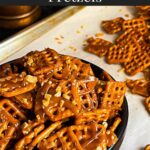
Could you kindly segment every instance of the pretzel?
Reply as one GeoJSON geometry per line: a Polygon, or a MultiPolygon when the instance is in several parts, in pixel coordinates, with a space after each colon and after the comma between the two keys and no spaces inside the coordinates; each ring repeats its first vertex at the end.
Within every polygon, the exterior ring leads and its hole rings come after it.
{"type": "Polygon", "coordinates": [[[150,58],[150,44],[146,43],[143,42],[141,45],[141,49],[147,53],[150,58]]]}
{"type": "Polygon", "coordinates": [[[11,97],[25,93],[29,91],[30,91],[35,88],[37,80],[37,78],[33,76],[29,75],[24,74],[26,73],[23,73],[19,74],[13,74],[13,75],[2,78],[0,78],[0,95],[6,97],[11,97]]]}
{"type": "MultiPolygon", "coordinates": [[[[42,87],[38,89],[35,100],[34,112],[36,116],[36,119],[42,122],[44,122],[48,119],[42,107],[42,101],[43,97],[42,93],[46,93],[44,92],[46,91],[48,87],[46,86],[42,86],[42,87]]],[[[47,85],[49,86],[48,83],[47,85]]]]}
{"type": "Polygon", "coordinates": [[[79,113],[80,110],[84,109],[88,110],[93,109],[97,107],[97,97],[94,89],[95,85],[96,87],[95,78],[88,78],[85,80],[77,80],[73,79],[69,80],[51,80],[44,84],[42,88],[43,94],[39,100],[37,100],[37,104],[41,99],[43,101],[38,103],[42,103],[42,104],[41,110],[43,109],[46,115],[53,121],[57,121],[74,115],[79,113]]]}
{"type": "Polygon", "coordinates": [[[105,128],[101,125],[94,125],[96,124],[88,126],[84,125],[77,125],[71,126],[67,128],[64,128],[59,131],[55,134],[51,136],[47,139],[43,140],[39,145],[39,149],[43,149],[41,148],[48,149],[62,149],[60,148],[67,149],[71,149],[75,150],[76,149],[80,150],[88,148],[86,147],[89,146],[94,146],[91,148],[95,149],[99,146],[101,148],[105,148],[106,150],[106,142],[105,144],[106,139],[105,138],[104,140],[106,131],[105,128]],[[103,138],[103,143],[102,141],[103,138]]]}
{"type": "Polygon", "coordinates": [[[142,18],[136,18],[129,20],[125,20],[122,25],[123,29],[123,30],[132,29],[130,28],[135,28],[137,30],[143,35],[146,33],[147,33],[148,30],[147,27],[145,20],[142,18]]]}
{"type": "Polygon", "coordinates": [[[59,54],[55,51],[53,49],[47,48],[46,49],[40,52],[38,51],[28,53],[24,58],[24,65],[32,75],[37,75],[49,72],[49,71],[53,70],[54,66],[54,65],[59,57],[59,54]]]}
{"type": "Polygon", "coordinates": [[[138,12],[137,12],[139,17],[144,19],[144,20],[148,21],[150,18],[149,13],[150,15],[150,6],[136,6],[138,10],[138,12]]]}
{"type": "Polygon", "coordinates": [[[109,49],[112,44],[112,43],[101,38],[97,38],[91,37],[92,38],[88,38],[87,41],[87,46],[85,47],[85,51],[89,52],[101,57],[104,56],[105,56],[109,49]]]}
{"type": "Polygon", "coordinates": [[[35,128],[41,124],[43,123],[39,121],[41,120],[31,120],[33,121],[29,120],[26,122],[24,122],[21,126],[21,133],[22,131],[23,135],[27,135],[35,128]]]}
{"type": "Polygon", "coordinates": [[[119,17],[117,18],[116,18],[112,20],[110,20],[102,21],[102,25],[101,23],[103,29],[107,32],[107,33],[112,34],[116,33],[122,30],[122,24],[124,21],[124,19],[120,17],[119,17]]]}
{"type": "Polygon", "coordinates": [[[82,78],[90,75],[91,77],[93,74],[93,72],[90,66],[90,64],[87,64],[76,58],[74,58],[70,56],[61,56],[60,59],[60,61],[57,61],[56,65],[55,65],[56,67],[53,72],[53,74],[54,78],[63,80],[61,79],[76,78],[82,78]]]}
{"type": "Polygon", "coordinates": [[[131,57],[130,61],[129,61],[125,63],[124,62],[124,66],[126,73],[128,73],[130,75],[134,75],[139,72],[143,71],[145,69],[150,66],[150,58],[146,52],[141,51],[137,53],[133,52],[131,57]]]}
{"type": "Polygon", "coordinates": [[[128,79],[127,78],[126,83],[128,87],[131,91],[133,94],[138,94],[146,97],[149,96],[149,91],[148,91],[150,86],[150,82],[144,79],[132,80],[128,79]]]}
{"type": "Polygon", "coordinates": [[[33,101],[32,103],[33,99],[31,92],[26,92],[28,93],[22,93],[24,94],[17,95],[12,98],[13,101],[18,103],[19,104],[24,108],[29,109],[31,109],[33,105],[33,101]]]}
{"type": "Polygon", "coordinates": [[[145,101],[145,107],[147,108],[148,112],[150,112],[150,96],[146,98],[145,101]]]}
{"type": "Polygon", "coordinates": [[[76,124],[78,125],[83,124],[92,123],[90,122],[94,123],[92,122],[100,123],[104,121],[107,121],[109,117],[109,110],[107,109],[98,109],[88,112],[80,113],[80,114],[76,116],[75,123],[76,124]]]}
{"type": "Polygon", "coordinates": [[[136,42],[137,43],[143,42],[144,40],[144,39],[140,32],[135,29],[131,28],[128,29],[123,32],[125,33],[122,33],[118,38],[117,37],[115,41],[117,44],[121,44],[122,42],[122,45],[126,44],[131,41],[132,42],[131,40],[134,39],[136,42]]]}
{"type": "Polygon", "coordinates": [[[12,70],[10,64],[7,63],[0,66],[0,78],[5,77],[12,74],[12,70]]]}
{"type": "Polygon", "coordinates": [[[72,87],[71,83],[70,83],[67,81],[61,81],[60,83],[54,82],[52,82],[49,86],[49,83],[44,83],[46,84],[42,87],[44,88],[46,87],[47,89],[45,94],[44,92],[44,95],[42,99],[42,106],[44,111],[49,118],[53,121],[57,121],[68,117],[73,116],[74,113],[78,113],[76,112],[81,109],[81,105],[79,102],[79,95],[75,92],[77,92],[76,86],[74,86],[72,87]],[[71,98],[71,91],[67,88],[70,88],[70,87],[67,86],[70,85],[71,87],[71,90],[74,90],[76,98],[75,100],[72,96],[72,100],[71,98]]]}
{"type": "Polygon", "coordinates": [[[9,100],[7,99],[4,99],[0,100],[0,118],[3,122],[6,121],[10,122],[11,123],[16,126],[20,123],[20,121],[26,120],[26,117],[22,111],[22,110],[9,100]]]}
{"type": "Polygon", "coordinates": [[[144,150],[150,150],[150,144],[149,144],[145,146],[144,150]]]}
{"type": "Polygon", "coordinates": [[[53,130],[59,129],[61,127],[61,123],[63,122],[56,122],[52,124],[44,130],[38,135],[37,135],[29,145],[30,148],[33,148],[44,139],[45,139],[50,136],[51,133],[55,131],[53,130]]]}
{"type": "Polygon", "coordinates": [[[9,122],[0,122],[0,150],[5,150],[10,141],[13,137],[13,135],[15,131],[15,127],[10,125],[9,126],[9,122]]]}
{"type": "Polygon", "coordinates": [[[99,107],[102,108],[114,110],[120,110],[123,102],[125,91],[126,93],[126,87],[125,83],[121,82],[112,82],[108,81],[106,84],[105,91],[104,89],[104,94],[102,98],[101,103],[99,107]]]}
{"type": "Polygon", "coordinates": [[[115,63],[119,63],[128,62],[130,60],[132,53],[132,45],[125,45],[123,48],[121,45],[121,47],[118,45],[114,45],[112,46],[111,46],[108,52],[107,57],[107,62],[110,64],[115,63]]]}
{"type": "Polygon", "coordinates": [[[118,137],[117,136],[113,131],[109,130],[107,130],[106,133],[107,143],[107,147],[111,147],[118,141],[118,137]]]}
{"type": "Polygon", "coordinates": [[[116,130],[121,121],[121,118],[120,117],[116,117],[114,121],[109,130],[113,132],[116,130]]]}
{"type": "Polygon", "coordinates": [[[30,133],[25,136],[15,144],[15,150],[30,149],[32,150],[34,148],[32,147],[28,147],[29,145],[36,136],[38,136],[41,131],[45,128],[44,124],[42,124],[38,126],[33,129],[30,133]]]}
{"type": "Polygon", "coordinates": [[[150,10],[150,6],[137,6],[135,7],[139,10],[144,10],[142,11],[146,10],[150,10]]]}
{"type": "Polygon", "coordinates": [[[45,129],[43,128],[45,128],[43,124],[40,124],[40,122],[34,121],[29,121],[28,123],[24,123],[23,125],[24,129],[24,131],[26,131],[24,135],[26,135],[15,145],[15,149],[17,150],[22,148],[20,147],[24,147],[24,149],[29,149],[31,150],[35,148],[37,144],[41,142],[41,141],[49,136],[50,136],[51,133],[55,130],[60,128],[61,126],[61,122],[56,122],[52,124],[48,127],[45,129]]]}

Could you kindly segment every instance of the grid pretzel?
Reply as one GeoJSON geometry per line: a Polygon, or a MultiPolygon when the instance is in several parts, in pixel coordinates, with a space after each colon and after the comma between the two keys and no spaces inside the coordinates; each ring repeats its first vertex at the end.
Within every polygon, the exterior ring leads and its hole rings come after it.
{"type": "Polygon", "coordinates": [[[29,146],[29,145],[33,140],[36,136],[38,136],[41,131],[44,130],[45,127],[44,124],[40,124],[42,125],[39,125],[33,129],[30,133],[26,135],[15,144],[15,150],[19,150],[26,149],[32,150],[34,147],[29,146]]]}
{"type": "Polygon", "coordinates": [[[0,148],[1,150],[5,150],[11,140],[12,138],[13,140],[13,135],[15,131],[15,127],[9,124],[9,122],[0,122],[0,148]]]}
{"type": "Polygon", "coordinates": [[[115,41],[116,43],[120,43],[124,42],[124,44],[128,44],[126,43],[129,42],[133,39],[135,39],[136,42],[139,43],[144,41],[144,39],[140,32],[139,32],[135,29],[130,28],[130,29],[125,30],[118,38],[117,37],[115,41]]]}
{"type": "Polygon", "coordinates": [[[133,94],[138,94],[146,97],[150,95],[149,94],[150,81],[144,80],[146,79],[140,78],[142,79],[132,80],[128,79],[127,78],[126,83],[128,87],[131,91],[133,94]]]}
{"type": "Polygon", "coordinates": [[[120,17],[119,17],[117,18],[116,18],[112,20],[110,20],[102,21],[102,25],[101,23],[103,29],[107,32],[107,33],[112,34],[116,33],[122,30],[122,25],[124,21],[124,19],[120,17]]]}
{"type": "Polygon", "coordinates": [[[93,75],[93,72],[89,64],[87,64],[76,58],[74,58],[70,56],[61,56],[60,59],[61,60],[57,62],[55,66],[56,66],[56,67],[53,72],[54,79],[55,78],[61,80],[71,78],[81,78],[89,75],[93,75]]]}
{"type": "Polygon", "coordinates": [[[52,82],[49,86],[46,82],[44,86],[47,86],[47,91],[48,92],[44,93],[44,98],[43,96],[42,103],[43,109],[47,116],[53,121],[57,121],[71,116],[77,113],[81,109],[81,105],[80,98],[78,94],[78,89],[76,80],[72,79],[74,80],[68,81],[70,80],[60,80],[58,84],[54,82],[52,82]],[[53,84],[57,86],[52,87],[53,84]],[[52,109],[49,109],[50,108],[52,109]]]}
{"type": "Polygon", "coordinates": [[[22,93],[24,94],[17,95],[13,97],[12,98],[13,101],[16,102],[22,106],[23,108],[28,109],[32,109],[33,105],[33,100],[32,93],[30,92],[26,92],[28,93],[22,93]]]}
{"type": "Polygon", "coordinates": [[[75,123],[75,124],[79,125],[82,124],[86,124],[90,123],[89,124],[92,122],[93,123],[101,123],[108,120],[109,116],[109,110],[107,109],[98,109],[88,112],[80,113],[80,114],[76,116],[75,123]]]}
{"type": "MultiPolygon", "coordinates": [[[[99,125],[92,125],[88,126],[84,125],[75,125],[73,126],[67,127],[62,129],[55,134],[44,140],[39,144],[39,149],[42,149],[44,147],[45,149],[49,149],[53,150],[56,149],[60,150],[64,149],[71,150],[69,149],[77,150],[75,149],[82,150],[88,145],[89,145],[88,142],[93,142],[95,140],[92,136],[96,134],[99,131],[101,131],[99,135],[104,135],[105,133],[105,128],[103,126],[99,125]],[[96,127],[96,131],[95,129],[96,127]]],[[[98,146],[100,143],[97,144],[97,145],[98,146]]],[[[99,137],[100,139],[100,136],[99,137]]]]}
{"type": "Polygon", "coordinates": [[[126,87],[125,83],[121,82],[112,82],[108,81],[106,84],[103,97],[102,98],[101,102],[100,107],[103,108],[114,110],[120,110],[123,102],[125,91],[126,93],[126,87]]]}
{"type": "Polygon", "coordinates": [[[25,93],[34,89],[36,85],[37,79],[36,77],[29,75],[25,75],[27,74],[23,72],[20,74],[13,74],[13,75],[2,78],[0,78],[0,95],[6,97],[11,97],[25,93]]]}
{"type": "Polygon", "coordinates": [[[22,111],[22,110],[9,100],[7,99],[4,99],[0,100],[0,119],[4,121],[8,121],[9,123],[13,123],[12,124],[17,126],[20,122],[20,121],[25,120],[27,119],[23,112],[22,111]]]}
{"type": "Polygon", "coordinates": [[[128,62],[130,60],[132,53],[132,45],[126,45],[123,47],[118,45],[114,45],[112,46],[111,46],[108,52],[107,57],[107,61],[109,64],[116,63],[121,63],[128,62]]]}
{"type": "Polygon", "coordinates": [[[135,53],[133,52],[132,56],[130,60],[131,61],[129,61],[125,63],[124,62],[124,66],[126,73],[128,73],[130,75],[134,75],[139,72],[143,71],[145,69],[150,66],[150,58],[146,52],[140,51],[139,53],[135,53]]]}
{"type": "Polygon", "coordinates": [[[145,20],[142,18],[133,18],[135,19],[127,20],[124,21],[122,27],[123,25],[123,30],[132,29],[130,28],[135,28],[137,30],[143,35],[146,33],[147,33],[148,30],[147,27],[145,20]]]}
{"type": "Polygon", "coordinates": [[[85,48],[85,52],[86,51],[101,57],[106,55],[109,49],[112,44],[112,43],[101,38],[96,38],[92,37],[87,39],[87,44],[85,48]]]}
{"type": "Polygon", "coordinates": [[[46,73],[54,69],[54,65],[59,57],[59,55],[55,50],[48,48],[46,48],[46,49],[40,52],[40,51],[31,52],[27,54],[24,58],[24,65],[28,70],[31,74],[36,75],[37,75],[41,74],[46,73]]]}

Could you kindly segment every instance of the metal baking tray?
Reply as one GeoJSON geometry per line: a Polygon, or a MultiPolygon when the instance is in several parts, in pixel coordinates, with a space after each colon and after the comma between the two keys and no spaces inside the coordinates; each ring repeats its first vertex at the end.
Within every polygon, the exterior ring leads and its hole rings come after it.
{"type": "MultiPolygon", "coordinates": [[[[112,64],[110,65],[105,62],[104,58],[100,58],[87,52],[83,51],[83,44],[86,38],[97,33],[103,35],[100,37],[113,42],[117,34],[113,35],[107,35],[101,28],[99,23],[103,20],[112,19],[118,17],[122,17],[128,19],[134,17],[135,11],[135,7],[131,6],[89,6],[87,7],[75,6],[66,8],[35,25],[28,28],[0,44],[0,63],[2,63],[13,60],[24,55],[29,52],[35,50],[42,50],[47,47],[51,47],[61,53],[77,57],[92,63],[100,67],[108,72],[114,78],[119,81],[123,81],[127,78],[137,79],[143,76],[140,73],[132,77],[127,76],[124,72],[120,72],[121,66],[117,64],[112,64]]],[[[143,97],[137,95],[133,95],[130,93],[128,91],[126,95],[129,107],[129,120],[126,135],[120,149],[123,150],[135,150],[140,149],[150,142],[150,127],[149,129],[150,122],[149,115],[145,109],[143,103],[143,97]]]]}

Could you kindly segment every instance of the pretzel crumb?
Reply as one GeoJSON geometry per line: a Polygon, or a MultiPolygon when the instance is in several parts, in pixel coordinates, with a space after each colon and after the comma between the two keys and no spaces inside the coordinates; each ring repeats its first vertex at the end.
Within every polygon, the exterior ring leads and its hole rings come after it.
{"type": "Polygon", "coordinates": [[[103,33],[99,32],[101,33],[96,33],[95,36],[98,37],[103,36],[105,34],[103,33]]]}
{"type": "Polygon", "coordinates": [[[122,68],[117,71],[119,72],[124,72],[125,70],[125,68],[122,68]]]}

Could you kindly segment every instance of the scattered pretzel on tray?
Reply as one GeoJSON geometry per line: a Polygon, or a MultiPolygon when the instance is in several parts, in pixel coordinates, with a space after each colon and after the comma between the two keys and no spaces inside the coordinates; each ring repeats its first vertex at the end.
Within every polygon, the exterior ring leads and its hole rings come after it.
{"type": "MultiPolygon", "coordinates": [[[[105,59],[108,64],[120,64],[124,68],[120,70],[126,71],[125,72],[125,73],[131,76],[133,76],[141,72],[143,73],[143,79],[139,79],[135,80],[127,79],[125,82],[131,93],[140,95],[146,97],[146,99],[144,102],[145,105],[147,110],[149,111],[150,81],[150,31],[149,33],[150,25],[150,6],[136,6],[137,11],[137,15],[136,17],[132,19],[126,20],[125,19],[120,17],[108,20],[105,20],[101,22],[101,26],[104,31],[108,34],[114,34],[119,32],[119,34],[112,44],[110,41],[106,42],[111,44],[106,47],[104,43],[103,41],[106,41],[106,40],[99,37],[93,38],[95,37],[88,38],[86,41],[86,45],[84,45],[84,50],[90,53],[95,54],[100,57],[105,56],[106,59],[105,59]]],[[[102,87],[100,90],[103,91],[102,87]]]]}
{"type": "Polygon", "coordinates": [[[0,68],[1,75],[0,80],[0,149],[3,150],[11,148],[18,150],[27,150],[38,149],[42,150],[63,149],[74,150],[79,149],[81,150],[86,149],[86,150],[106,149],[114,145],[118,139],[115,131],[121,122],[120,113],[126,89],[124,82],[115,82],[107,72],[100,72],[100,80],[95,76],[90,65],[76,58],[59,54],[55,51],[49,48],[42,51],[36,51],[28,53],[27,55],[23,57],[6,64],[3,64],[0,68]],[[6,66],[7,70],[4,69],[6,66]]]}

